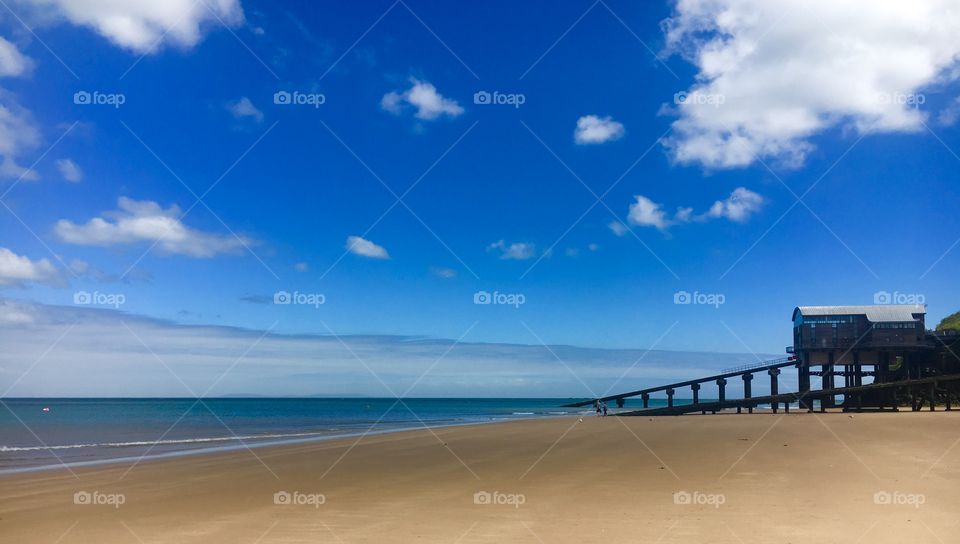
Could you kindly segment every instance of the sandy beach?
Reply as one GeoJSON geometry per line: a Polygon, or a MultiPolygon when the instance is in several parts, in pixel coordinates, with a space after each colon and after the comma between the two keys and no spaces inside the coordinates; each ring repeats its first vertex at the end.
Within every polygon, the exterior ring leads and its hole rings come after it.
{"type": "Polygon", "coordinates": [[[0,481],[0,541],[13,543],[320,542],[564,542],[616,541],[748,543],[757,542],[953,542],[958,529],[960,458],[960,413],[731,415],[642,418],[564,418],[425,430],[209,455],[110,466],[7,476],[0,481]]]}

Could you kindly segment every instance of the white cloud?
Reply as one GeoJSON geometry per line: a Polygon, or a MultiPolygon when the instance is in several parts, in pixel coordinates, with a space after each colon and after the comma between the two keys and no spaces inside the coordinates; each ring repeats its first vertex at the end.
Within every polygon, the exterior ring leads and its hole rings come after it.
{"type": "Polygon", "coordinates": [[[240,99],[230,102],[226,105],[227,110],[238,120],[250,119],[259,123],[263,121],[264,115],[262,111],[255,107],[248,97],[241,97],[240,99]]]}
{"type": "Polygon", "coordinates": [[[195,46],[202,37],[204,29],[221,25],[236,26],[245,20],[239,0],[164,0],[160,2],[152,0],[30,0],[31,4],[42,18],[50,18],[52,9],[59,16],[76,25],[91,28],[115,44],[137,53],[153,53],[162,45],[169,43],[184,48],[195,46]]]}
{"type": "Polygon", "coordinates": [[[938,123],[943,126],[951,126],[955,124],[960,117],[960,96],[951,101],[949,105],[940,112],[937,119],[938,123]]]}
{"type": "Polygon", "coordinates": [[[762,207],[764,200],[762,196],[743,187],[737,187],[728,198],[722,201],[716,201],[705,215],[710,218],[718,218],[722,217],[737,222],[744,222],[748,220],[750,216],[758,211],[762,207]]]}
{"type": "Polygon", "coordinates": [[[231,235],[223,235],[205,232],[187,227],[181,220],[181,210],[175,205],[164,210],[158,203],[151,201],[141,201],[120,197],[118,201],[118,211],[104,213],[102,217],[94,217],[84,224],[76,224],[67,220],[58,220],[53,230],[62,241],[73,244],[97,246],[110,246],[149,242],[155,242],[162,253],[207,258],[223,253],[238,253],[244,246],[254,244],[252,240],[231,235]]]}
{"type": "MultiPolygon", "coordinates": [[[[704,222],[712,219],[723,218],[740,223],[746,222],[750,217],[761,209],[765,201],[762,196],[743,187],[738,187],[732,191],[727,199],[715,202],[708,211],[699,215],[694,215],[693,207],[678,207],[672,216],[663,209],[663,205],[641,195],[636,195],[634,203],[629,206],[628,222],[634,225],[645,226],[651,226],[663,231],[674,225],[693,221],[704,222]]],[[[618,236],[622,235],[620,223],[613,222],[609,226],[618,236]],[[620,225],[619,229],[614,227],[620,225]]]]}
{"type": "Polygon", "coordinates": [[[618,236],[624,236],[628,231],[627,227],[620,221],[614,220],[609,223],[608,226],[613,233],[618,236]]]}
{"type": "Polygon", "coordinates": [[[664,22],[668,52],[680,52],[699,69],[695,84],[687,91],[688,98],[677,106],[679,118],[673,124],[673,135],[664,143],[679,163],[699,163],[712,169],[748,166],[757,157],[774,159],[787,166],[799,166],[812,147],[809,139],[835,126],[851,127],[860,133],[921,131],[927,113],[914,106],[924,89],[959,78],[960,41],[957,37],[960,15],[953,0],[877,0],[868,4],[830,0],[678,0],[673,17],[664,22]]]}
{"type": "Polygon", "coordinates": [[[397,115],[402,113],[406,105],[416,108],[415,117],[424,120],[433,120],[445,115],[451,117],[456,117],[462,114],[464,110],[456,101],[443,97],[432,84],[411,78],[412,87],[402,92],[392,91],[385,94],[381,100],[381,109],[397,115]]]}
{"type": "Polygon", "coordinates": [[[308,263],[303,262],[299,262],[294,265],[295,270],[302,273],[308,272],[310,269],[308,263]]]}
{"type": "Polygon", "coordinates": [[[23,75],[33,68],[33,64],[32,60],[22,54],[15,45],[4,38],[0,36],[0,76],[19,76],[23,75]]]}
{"type": "Polygon", "coordinates": [[[30,180],[40,179],[36,172],[18,164],[18,158],[26,151],[36,148],[41,140],[40,132],[35,126],[30,112],[19,105],[10,93],[0,89],[0,158],[0,176],[30,180]]]}
{"type": "Polygon", "coordinates": [[[0,300],[0,325],[13,326],[30,324],[34,322],[34,314],[32,305],[28,304],[22,304],[7,300],[0,300]]]}
{"type": "Polygon", "coordinates": [[[352,253],[360,256],[377,259],[389,259],[389,254],[385,248],[361,237],[357,236],[347,236],[346,249],[352,253]]]}
{"type": "Polygon", "coordinates": [[[613,120],[610,116],[602,117],[602,118],[595,115],[587,115],[579,118],[577,122],[577,126],[574,135],[576,143],[581,145],[592,144],[598,144],[619,139],[623,136],[625,132],[623,124],[613,120]]]}
{"type": "Polygon", "coordinates": [[[74,161],[70,159],[60,159],[56,161],[56,166],[63,177],[67,181],[75,183],[81,181],[83,177],[82,171],[74,161]]]}
{"type": "Polygon", "coordinates": [[[451,279],[457,277],[457,271],[453,269],[444,267],[431,267],[431,273],[437,277],[444,279],[451,279]]]}
{"type": "Polygon", "coordinates": [[[61,284],[62,280],[58,271],[47,259],[33,260],[25,256],[21,256],[6,248],[0,247],[0,286],[19,286],[29,283],[61,284]]]}
{"type": "Polygon", "coordinates": [[[630,205],[629,210],[628,219],[631,224],[643,226],[652,226],[662,230],[666,229],[671,223],[666,214],[663,210],[661,204],[656,203],[644,196],[636,195],[634,203],[630,205]]]}
{"type": "Polygon", "coordinates": [[[500,259],[509,260],[526,260],[535,257],[536,253],[536,249],[535,244],[529,243],[515,242],[507,245],[504,240],[500,240],[491,244],[487,247],[487,251],[498,251],[500,254],[500,259]]]}

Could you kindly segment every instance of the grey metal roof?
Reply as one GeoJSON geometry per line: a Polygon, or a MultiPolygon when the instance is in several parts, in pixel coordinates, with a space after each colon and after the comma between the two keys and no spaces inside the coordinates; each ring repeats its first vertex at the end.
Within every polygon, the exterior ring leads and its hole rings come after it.
{"type": "Polygon", "coordinates": [[[921,304],[899,305],[866,305],[844,306],[800,306],[795,309],[794,316],[798,310],[804,316],[843,315],[865,315],[870,322],[906,322],[915,320],[912,314],[926,314],[925,305],[921,304]]]}

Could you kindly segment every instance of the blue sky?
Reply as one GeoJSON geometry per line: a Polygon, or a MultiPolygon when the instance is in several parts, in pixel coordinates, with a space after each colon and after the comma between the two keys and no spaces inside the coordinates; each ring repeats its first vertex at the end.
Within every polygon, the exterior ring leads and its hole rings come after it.
{"type": "MultiPolygon", "coordinates": [[[[726,2],[432,3],[415,2],[301,3],[222,2],[205,9],[174,1],[160,14],[139,6],[80,8],[71,0],[58,0],[40,8],[16,1],[0,20],[2,200],[0,211],[0,297],[58,307],[74,305],[77,292],[123,296],[122,312],[179,324],[231,326],[289,334],[410,335],[481,342],[778,354],[790,341],[790,312],[798,304],[864,304],[882,290],[927,302],[929,325],[960,307],[953,281],[960,260],[958,219],[957,46],[936,24],[937,1],[920,2],[905,23],[894,3],[855,24],[827,3],[785,20],[763,3],[742,3],[755,16],[724,21],[716,10],[726,2]],[[274,304],[277,292],[322,295],[323,305],[274,304]],[[521,295],[522,305],[474,304],[477,292],[521,295]],[[320,105],[274,103],[278,91],[323,98],[320,105]],[[474,103],[480,91],[523,98],[520,105],[474,103]],[[75,93],[123,97],[121,105],[76,103],[75,93]],[[863,56],[828,46],[834,41],[860,43],[863,56]],[[681,291],[699,295],[691,305],[674,303],[681,291]]],[[[785,1],[779,10],[804,9],[785,1]]]]}

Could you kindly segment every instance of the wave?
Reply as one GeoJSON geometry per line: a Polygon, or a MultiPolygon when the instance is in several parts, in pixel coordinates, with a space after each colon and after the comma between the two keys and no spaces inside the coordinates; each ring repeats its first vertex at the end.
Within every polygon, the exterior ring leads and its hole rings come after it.
{"type": "Polygon", "coordinates": [[[327,435],[331,432],[302,432],[300,433],[266,434],[256,435],[177,439],[118,442],[90,443],[43,446],[14,446],[0,445],[0,453],[14,452],[57,450],[63,450],[85,448],[116,448],[201,443],[210,443],[266,439],[291,438],[327,435]]]}

